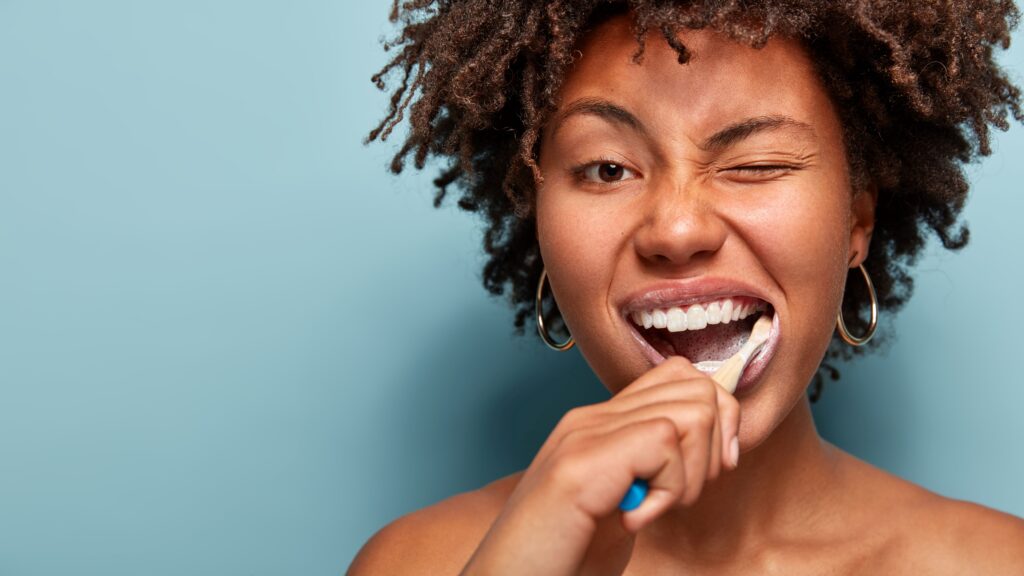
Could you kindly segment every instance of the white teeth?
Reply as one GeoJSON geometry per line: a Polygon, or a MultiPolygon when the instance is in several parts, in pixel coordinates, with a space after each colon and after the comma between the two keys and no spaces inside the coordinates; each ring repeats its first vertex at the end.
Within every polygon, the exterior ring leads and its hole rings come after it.
{"type": "Polygon", "coordinates": [[[656,328],[663,329],[667,327],[667,314],[663,310],[657,309],[652,312],[653,326],[656,328]]]}
{"type": "Polygon", "coordinates": [[[685,331],[687,328],[687,314],[677,307],[673,307],[669,309],[667,316],[668,318],[667,329],[671,332],[676,332],[685,331]]]}
{"type": "Polygon", "coordinates": [[[718,302],[712,302],[707,309],[707,324],[713,325],[714,324],[720,324],[722,317],[721,307],[718,302]]]}
{"type": "Polygon", "coordinates": [[[687,312],[687,324],[688,330],[697,330],[705,328],[707,325],[707,318],[705,309],[699,305],[692,305],[687,312]]]}
{"type": "Polygon", "coordinates": [[[759,311],[767,309],[766,304],[762,302],[750,302],[746,303],[734,302],[729,298],[704,304],[692,304],[685,310],[681,307],[673,307],[666,309],[653,309],[646,311],[633,311],[630,316],[634,323],[648,329],[652,328],[665,329],[674,332],[703,329],[709,325],[724,324],[743,319],[759,311]]]}

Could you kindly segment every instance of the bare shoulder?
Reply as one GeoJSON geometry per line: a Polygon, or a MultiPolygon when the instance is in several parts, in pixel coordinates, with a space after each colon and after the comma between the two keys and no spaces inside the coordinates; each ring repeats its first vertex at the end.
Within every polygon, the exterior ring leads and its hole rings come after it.
{"type": "Polygon", "coordinates": [[[951,574],[1024,575],[1024,519],[974,503],[948,498],[890,473],[831,446],[837,455],[846,495],[842,513],[849,541],[858,542],[859,556],[854,573],[944,575],[951,574]]]}
{"type": "Polygon", "coordinates": [[[918,544],[918,553],[929,558],[936,574],[956,574],[973,573],[993,575],[1015,575],[1024,574],[1024,519],[975,503],[947,498],[933,494],[926,508],[917,512],[915,526],[924,536],[918,544]]]}
{"type": "Polygon", "coordinates": [[[1024,575],[1024,519],[971,502],[945,497],[850,456],[847,462],[853,480],[860,486],[858,500],[865,513],[863,525],[866,531],[881,536],[875,555],[875,573],[1024,575]]]}
{"type": "Polygon", "coordinates": [[[456,495],[431,506],[398,518],[374,534],[362,548],[347,571],[348,576],[388,574],[414,574],[421,575],[458,573],[468,560],[502,508],[517,483],[521,472],[497,480],[477,490],[456,495]]]}

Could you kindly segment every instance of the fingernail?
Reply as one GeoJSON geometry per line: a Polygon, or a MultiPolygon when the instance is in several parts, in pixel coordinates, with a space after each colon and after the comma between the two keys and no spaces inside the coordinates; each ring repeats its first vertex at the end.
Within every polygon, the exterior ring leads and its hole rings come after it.
{"type": "Polygon", "coordinates": [[[738,465],[739,451],[739,446],[738,437],[734,437],[730,444],[730,457],[732,462],[732,466],[735,467],[738,465]]]}

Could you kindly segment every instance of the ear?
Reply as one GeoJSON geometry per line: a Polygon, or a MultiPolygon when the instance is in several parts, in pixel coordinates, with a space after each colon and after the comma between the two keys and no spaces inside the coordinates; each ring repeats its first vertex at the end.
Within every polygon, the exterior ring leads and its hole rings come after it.
{"type": "Polygon", "coordinates": [[[871,184],[866,187],[854,192],[851,208],[850,240],[849,249],[850,258],[849,263],[850,269],[859,266],[867,257],[870,243],[875,223],[875,213],[877,202],[878,190],[876,184],[871,184]]]}

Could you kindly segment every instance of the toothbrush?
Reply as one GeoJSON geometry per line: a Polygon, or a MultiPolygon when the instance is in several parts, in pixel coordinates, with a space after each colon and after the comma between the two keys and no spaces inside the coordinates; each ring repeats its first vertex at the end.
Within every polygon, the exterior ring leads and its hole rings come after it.
{"type": "MultiPolygon", "coordinates": [[[[755,324],[750,336],[738,352],[721,363],[711,378],[731,394],[734,393],[744,369],[751,358],[767,341],[770,335],[772,324],[772,318],[766,315],[762,315],[755,324]]],[[[648,493],[649,485],[646,479],[635,479],[619,505],[620,510],[629,511],[638,508],[648,493]]]]}
{"type": "Polygon", "coordinates": [[[738,352],[723,362],[711,377],[731,394],[735,392],[739,380],[748,362],[769,339],[773,322],[772,317],[763,314],[754,325],[750,336],[738,352]]]}

